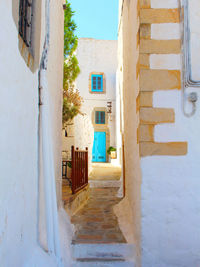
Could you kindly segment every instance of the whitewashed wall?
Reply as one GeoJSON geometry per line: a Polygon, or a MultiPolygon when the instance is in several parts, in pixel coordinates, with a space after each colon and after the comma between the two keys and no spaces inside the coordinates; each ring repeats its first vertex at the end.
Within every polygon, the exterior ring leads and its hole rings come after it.
{"type": "Polygon", "coordinates": [[[116,146],[115,137],[115,113],[116,95],[115,91],[116,85],[117,54],[117,41],[111,40],[100,40],[85,38],[81,38],[78,45],[77,52],[77,56],[79,63],[81,71],[76,81],[76,87],[79,91],[84,100],[81,111],[86,115],[83,116],[79,115],[74,119],[75,127],[75,146],[82,148],[88,146],[89,150],[89,160],[91,163],[92,155],[92,149],[93,143],[94,129],[92,123],[92,112],[95,107],[107,107],[107,101],[112,101],[112,121],[109,120],[108,126],[110,130],[110,145],[116,146]],[[106,94],[93,94],[89,93],[89,76],[91,72],[102,72],[105,74],[106,84],[106,94]]]}
{"type": "Polygon", "coordinates": [[[143,158],[141,162],[143,182],[142,185],[142,234],[143,266],[168,267],[174,267],[179,266],[183,267],[194,266],[200,266],[200,256],[199,252],[200,242],[200,213],[198,212],[200,208],[200,198],[199,191],[200,183],[199,178],[200,154],[199,139],[200,123],[199,119],[200,113],[200,106],[198,106],[197,112],[193,118],[186,118],[183,114],[181,107],[181,91],[167,91],[165,92],[158,92],[154,94],[154,106],[159,107],[171,107],[175,109],[176,119],[175,124],[168,125],[168,124],[156,126],[155,133],[155,141],[161,142],[174,141],[188,141],[188,154],[185,156],[156,156],[143,158]]]}
{"type": "MultiPolygon", "coordinates": [[[[34,73],[30,71],[20,53],[18,47],[18,18],[14,15],[18,14],[19,1],[4,0],[0,2],[0,20],[1,28],[0,55],[1,66],[0,67],[0,122],[1,126],[0,137],[0,243],[0,266],[4,267],[39,266],[57,266],[56,262],[46,253],[40,247],[38,241],[38,150],[38,66],[34,73]]],[[[53,132],[56,178],[60,181],[61,165],[61,122],[62,80],[62,70],[63,32],[58,30],[58,26],[61,27],[63,22],[62,0],[58,6],[54,1],[51,6],[51,23],[55,24],[51,28],[52,37],[50,45],[50,54],[49,61],[51,65],[48,71],[49,78],[51,102],[52,121],[55,131],[53,132]],[[52,42],[54,38],[54,47],[52,42]]],[[[38,46],[38,55],[41,51],[38,46]]],[[[58,197],[61,191],[58,188],[58,197]]],[[[44,39],[42,35],[41,45],[44,39]]],[[[41,31],[44,33],[44,26],[41,31]]]]}
{"type": "MultiPolygon", "coordinates": [[[[182,92],[179,90],[171,91],[159,91],[154,93],[153,100],[153,106],[171,108],[175,110],[175,124],[164,124],[155,127],[155,142],[188,141],[188,152],[186,156],[156,156],[146,157],[141,159],[142,176],[142,267],[187,267],[191,266],[200,267],[200,253],[199,249],[200,245],[200,196],[199,192],[200,182],[199,178],[200,154],[199,136],[200,130],[200,102],[197,102],[197,112],[193,117],[189,118],[185,117],[182,110],[182,92]]],[[[150,59],[151,69],[181,69],[180,55],[152,55],[150,59]]],[[[154,39],[180,39],[179,25],[163,24],[152,25],[152,34],[154,39]]],[[[152,8],[173,8],[177,7],[177,1],[161,1],[151,0],[152,8]]],[[[196,91],[200,98],[200,93],[199,89],[188,88],[186,92],[196,91]]],[[[196,33],[196,39],[200,33],[199,26],[196,33]]],[[[187,111],[190,111],[191,106],[187,103],[187,111]]]]}
{"type": "Polygon", "coordinates": [[[5,26],[1,29],[0,56],[2,64],[0,70],[1,79],[0,92],[0,120],[1,124],[0,139],[1,156],[0,157],[0,196],[1,200],[0,205],[0,265],[9,267],[14,266],[23,266],[27,256],[23,253],[26,248],[26,255],[30,255],[36,243],[37,204],[35,200],[37,199],[37,134],[38,94],[38,83],[37,72],[33,74],[27,67],[18,50],[18,36],[17,29],[12,16],[12,0],[8,1],[1,1],[0,6],[0,23],[5,26]]]}

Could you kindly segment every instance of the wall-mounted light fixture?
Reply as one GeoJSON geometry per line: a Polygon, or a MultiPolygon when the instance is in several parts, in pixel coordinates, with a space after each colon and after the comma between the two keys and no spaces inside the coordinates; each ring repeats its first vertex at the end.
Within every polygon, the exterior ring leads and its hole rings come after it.
{"type": "Polygon", "coordinates": [[[107,112],[108,114],[112,114],[112,102],[110,101],[108,102],[107,103],[107,112]]]}

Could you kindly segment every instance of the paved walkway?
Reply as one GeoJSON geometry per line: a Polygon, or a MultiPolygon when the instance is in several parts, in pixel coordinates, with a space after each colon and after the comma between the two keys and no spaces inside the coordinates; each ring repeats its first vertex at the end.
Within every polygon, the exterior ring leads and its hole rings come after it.
{"type": "Polygon", "coordinates": [[[119,203],[120,199],[116,197],[116,195],[118,188],[91,188],[90,191],[90,197],[86,205],[71,218],[71,222],[75,225],[75,235],[73,239],[73,243],[127,243],[119,227],[117,219],[113,211],[113,206],[119,203]]]}
{"type": "Polygon", "coordinates": [[[102,181],[111,180],[119,180],[121,176],[121,167],[118,165],[114,165],[110,163],[93,163],[92,165],[92,169],[89,175],[89,180],[104,180],[102,181]]]}

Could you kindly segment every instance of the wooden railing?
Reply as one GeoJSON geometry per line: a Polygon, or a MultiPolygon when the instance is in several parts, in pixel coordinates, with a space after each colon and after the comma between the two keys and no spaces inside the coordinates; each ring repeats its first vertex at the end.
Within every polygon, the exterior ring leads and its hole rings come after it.
{"type": "Polygon", "coordinates": [[[88,148],[85,149],[87,150],[80,150],[77,148],[75,149],[73,145],[71,149],[72,163],[72,178],[71,176],[72,184],[72,194],[74,194],[85,187],[88,183],[88,148]]]}

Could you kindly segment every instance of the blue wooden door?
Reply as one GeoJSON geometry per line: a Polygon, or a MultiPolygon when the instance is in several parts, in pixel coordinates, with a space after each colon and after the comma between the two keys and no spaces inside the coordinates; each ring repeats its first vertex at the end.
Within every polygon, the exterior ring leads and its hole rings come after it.
{"type": "Polygon", "coordinates": [[[94,138],[92,154],[92,162],[106,162],[106,133],[104,132],[94,132],[94,138]]]}

